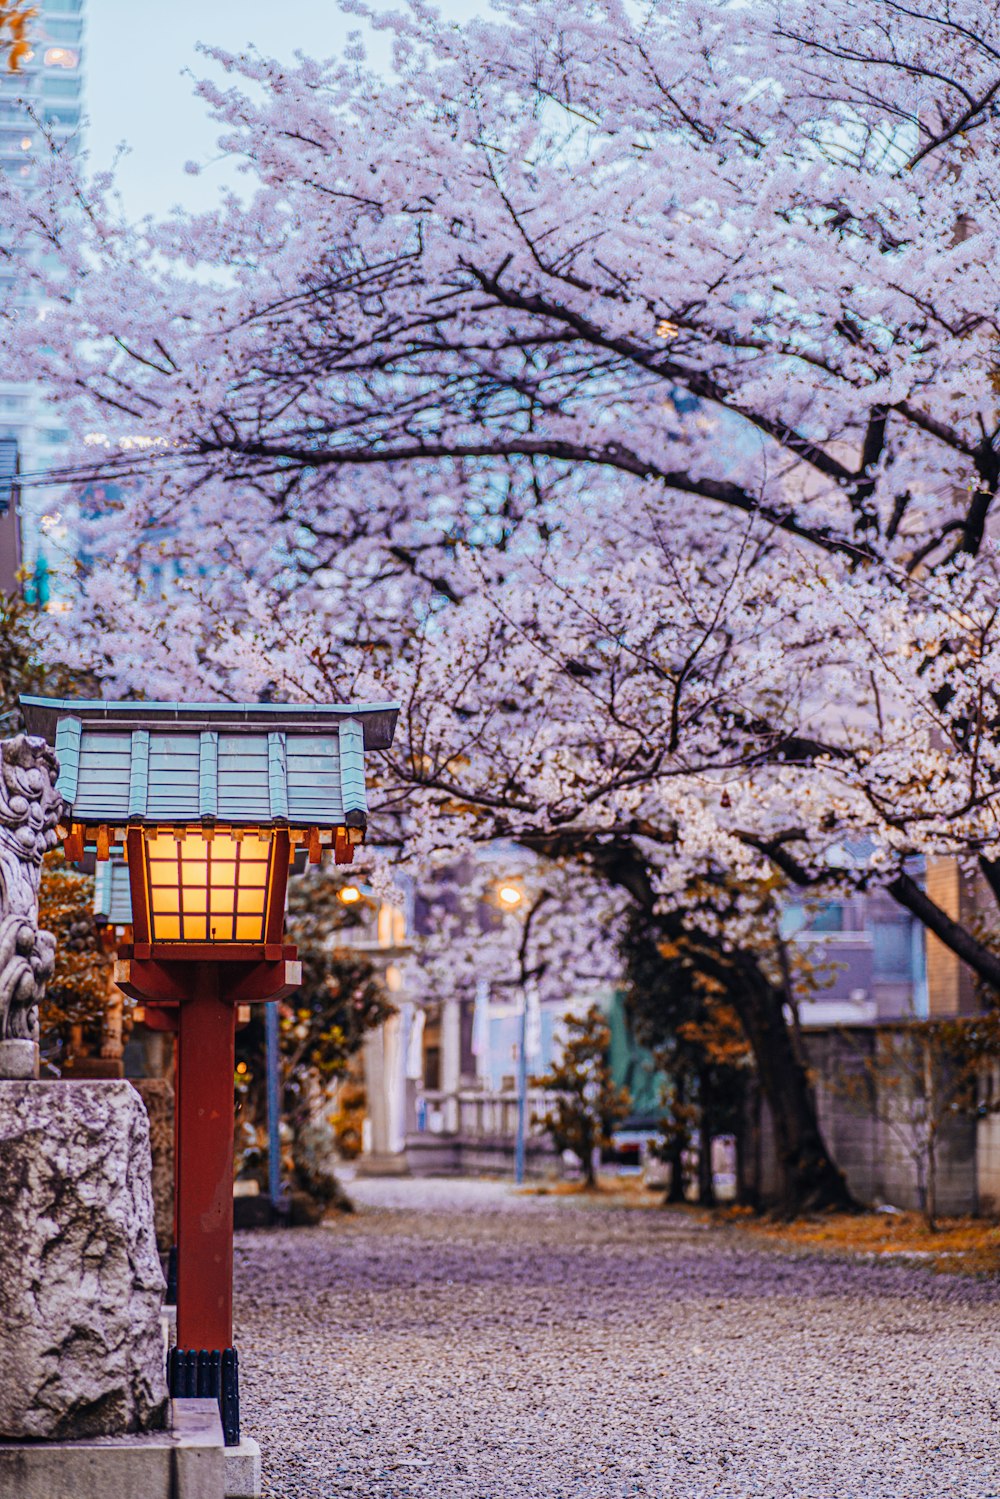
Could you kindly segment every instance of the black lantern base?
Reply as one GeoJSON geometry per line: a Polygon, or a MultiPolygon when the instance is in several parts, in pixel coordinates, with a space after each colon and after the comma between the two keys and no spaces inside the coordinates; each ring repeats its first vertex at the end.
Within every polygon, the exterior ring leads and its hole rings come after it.
{"type": "Polygon", "coordinates": [[[186,1350],[174,1347],[169,1350],[167,1370],[168,1389],[171,1398],[215,1398],[219,1405],[226,1448],[239,1446],[240,1440],[238,1369],[238,1355],[235,1347],[218,1350],[186,1350]]]}

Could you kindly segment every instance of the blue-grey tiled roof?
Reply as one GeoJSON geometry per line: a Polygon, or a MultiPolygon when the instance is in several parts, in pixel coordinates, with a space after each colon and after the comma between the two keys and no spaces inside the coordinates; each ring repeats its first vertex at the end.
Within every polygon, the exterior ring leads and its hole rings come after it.
{"type": "Polygon", "coordinates": [[[296,709],[283,705],[98,704],[63,700],[21,698],[29,731],[49,729],[60,764],[59,788],[73,821],[122,827],[131,822],[170,824],[210,821],[236,825],[285,825],[293,827],[365,826],[367,818],[364,747],[390,743],[397,707],[387,704],[296,709]]]}
{"type": "Polygon", "coordinates": [[[43,698],[23,695],[20,699],[29,732],[53,740],[57,720],[71,714],[85,723],[122,727],[185,726],[190,729],[267,728],[310,732],[332,727],[345,718],[358,721],[363,727],[364,749],[385,749],[391,744],[400,705],[393,702],[353,704],[199,703],[133,700],[122,701],[43,698]]]}

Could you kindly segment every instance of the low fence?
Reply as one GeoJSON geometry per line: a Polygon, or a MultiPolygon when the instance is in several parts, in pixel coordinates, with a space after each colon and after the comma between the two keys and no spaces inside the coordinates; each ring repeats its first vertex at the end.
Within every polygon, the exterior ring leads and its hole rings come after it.
{"type": "MultiPolygon", "coordinates": [[[[419,1088],[414,1094],[410,1127],[406,1136],[406,1161],[412,1174],[508,1174],[513,1170],[517,1123],[518,1101],[515,1089],[496,1092],[464,1088],[453,1094],[419,1088]]],[[[526,1175],[537,1178],[558,1174],[562,1163],[548,1136],[534,1122],[552,1102],[543,1089],[528,1088],[526,1112],[526,1175]]]]}

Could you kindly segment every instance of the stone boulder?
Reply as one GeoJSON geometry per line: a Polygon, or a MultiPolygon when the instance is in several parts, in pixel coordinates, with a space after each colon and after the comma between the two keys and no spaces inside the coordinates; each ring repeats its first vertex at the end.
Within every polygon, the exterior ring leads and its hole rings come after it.
{"type": "Polygon", "coordinates": [[[0,1081],[0,1438],[70,1440],[151,1430],[164,1424],[166,1397],[160,1311],[164,1286],[156,1245],[150,1179],[149,1128],[144,1104],[129,1083],[109,1081],[48,1082],[0,1081]]]}

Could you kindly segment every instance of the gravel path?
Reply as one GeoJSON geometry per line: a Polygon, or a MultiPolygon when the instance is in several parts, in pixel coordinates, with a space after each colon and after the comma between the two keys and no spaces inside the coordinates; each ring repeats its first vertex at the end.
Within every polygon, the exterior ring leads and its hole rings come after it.
{"type": "Polygon", "coordinates": [[[264,1449],[264,1492],[276,1499],[460,1499],[698,1499],[708,1495],[734,1499],[1000,1499],[1000,1377],[997,1330],[1000,1287],[895,1264],[858,1264],[764,1249],[738,1230],[699,1226],[689,1215],[572,1197],[514,1197],[504,1186],[477,1182],[358,1181],[351,1188],[360,1212],[315,1230],[237,1235],[237,1310],[245,1429],[264,1449]]]}

